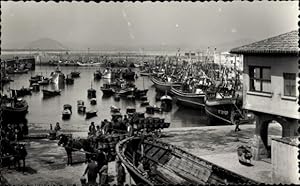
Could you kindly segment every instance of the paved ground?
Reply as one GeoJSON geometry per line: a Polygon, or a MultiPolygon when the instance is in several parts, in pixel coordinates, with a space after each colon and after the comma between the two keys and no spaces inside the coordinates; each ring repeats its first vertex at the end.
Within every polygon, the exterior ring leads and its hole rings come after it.
{"type": "MultiPolygon", "coordinates": [[[[194,154],[223,167],[261,182],[267,183],[271,183],[270,177],[271,165],[263,162],[253,162],[254,166],[248,167],[242,165],[238,163],[236,150],[239,145],[251,143],[251,139],[253,135],[254,125],[241,125],[242,132],[234,132],[234,126],[223,126],[207,127],[172,129],[165,130],[162,140],[180,147],[194,154]]],[[[84,154],[78,152],[73,154],[73,162],[77,162],[72,166],[66,166],[66,154],[64,148],[58,146],[56,141],[52,141],[45,139],[40,140],[34,140],[28,141],[27,147],[28,151],[28,156],[26,160],[26,171],[24,174],[13,169],[9,170],[5,167],[1,171],[5,179],[12,185],[27,184],[45,184],[49,185],[60,184],[65,185],[80,184],[80,179],[86,166],[83,162],[84,158],[84,154]]],[[[115,184],[115,164],[113,162],[109,164],[109,184],[115,184]]],[[[78,136],[82,137],[86,136],[86,132],[74,132],[72,136],[78,136]]],[[[276,128],[269,129],[269,133],[277,135],[279,130],[276,128]]],[[[127,175],[126,183],[134,183],[127,175]]]]}

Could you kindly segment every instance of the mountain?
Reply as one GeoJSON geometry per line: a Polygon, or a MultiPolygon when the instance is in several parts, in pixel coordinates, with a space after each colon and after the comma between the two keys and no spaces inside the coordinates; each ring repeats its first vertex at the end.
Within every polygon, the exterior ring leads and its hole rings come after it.
{"type": "Polygon", "coordinates": [[[67,50],[68,48],[59,42],[53,39],[47,38],[43,38],[35,41],[31,42],[24,47],[24,49],[31,49],[48,50],[67,50]]]}

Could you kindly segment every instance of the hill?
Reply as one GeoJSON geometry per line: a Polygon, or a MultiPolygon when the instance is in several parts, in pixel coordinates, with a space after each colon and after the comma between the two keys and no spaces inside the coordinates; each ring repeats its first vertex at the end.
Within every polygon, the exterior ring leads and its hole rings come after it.
{"type": "Polygon", "coordinates": [[[24,47],[24,49],[31,49],[48,50],[64,50],[68,49],[68,48],[59,42],[53,39],[46,38],[42,38],[35,41],[31,42],[24,47]]]}

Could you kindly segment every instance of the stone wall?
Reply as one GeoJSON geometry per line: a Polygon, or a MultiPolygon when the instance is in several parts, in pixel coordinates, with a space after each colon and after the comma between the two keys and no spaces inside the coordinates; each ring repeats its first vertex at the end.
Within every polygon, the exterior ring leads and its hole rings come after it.
{"type": "Polygon", "coordinates": [[[298,141],[297,137],[293,137],[295,138],[288,138],[272,139],[272,143],[271,147],[272,153],[272,178],[274,183],[291,184],[300,184],[299,177],[299,172],[297,155],[298,155],[297,141],[298,141]]]}

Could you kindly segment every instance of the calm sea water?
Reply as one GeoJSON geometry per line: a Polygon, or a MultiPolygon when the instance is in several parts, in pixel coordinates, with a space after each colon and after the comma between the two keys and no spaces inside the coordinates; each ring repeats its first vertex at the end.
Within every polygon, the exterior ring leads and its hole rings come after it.
{"type": "MultiPolygon", "coordinates": [[[[108,82],[108,80],[101,80],[97,81],[93,79],[93,74],[97,69],[99,67],[77,67],[76,70],[81,72],[80,77],[76,78],[73,85],[65,85],[62,89],[61,95],[43,100],[43,95],[42,91],[38,92],[33,92],[31,96],[27,96],[23,98],[29,103],[29,111],[26,117],[30,126],[42,129],[49,129],[50,122],[54,125],[56,122],[60,122],[63,129],[85,131],[93,120],[98,125],[103,119],[111,119],[110,106],[114,105],[121,108],[121,113],[125,114],[127,106],[135,107],[140,112],[145,112],[146,108],[140,106],[141,101],[135,101],[121,100],[117,103],[112,97],[108,98],[103,98],[100,88],[103,84],[108,82]],[[77,114],[77,100],[83,100],[87,109],[98,109],[97,117],[86,120],[84,115],[77,114]],[[91,105],[89,100],[87,97],[87,90],[92,86],[97,92],[97,105],[91,105]],[[69,120],[62,120],[62,110],[64,104],[71,104],[73,113],[69,120]]],[[[178,108],[175,103],[171,112],[160,114],[154,114],[155,117],[165,118],[166,121],[171,123],[170,127],[182,127],[205,126],[208,124],[207,117],[203,111],[183,108],[178,108]]],[[[13,89],[18,89],[22,87],[29,87],[29,77],[38,74],[49,76],[51,72],[55,70],[55,67],[47,66],[36,66],[35,71],[32,71],[27,74],[17,75],[11,75],[15,82],[5,85],[4,90],[8,90],[9,87],[13,89]]],[[[136,86],[140,88],[149,88],[147,95],[151,105],[156,105],[160,106],[160,102],[156,102],[155,99],[156,92],[152,83],[148,77],[139,77],[135,82],[136,86]]],[[[62,72],[66,75],[76,68],[74,67],[61,67],[62,72]]],[[[43,88],[50,89],[54,88],[52,85],[48,85],[43,88]]]]}

